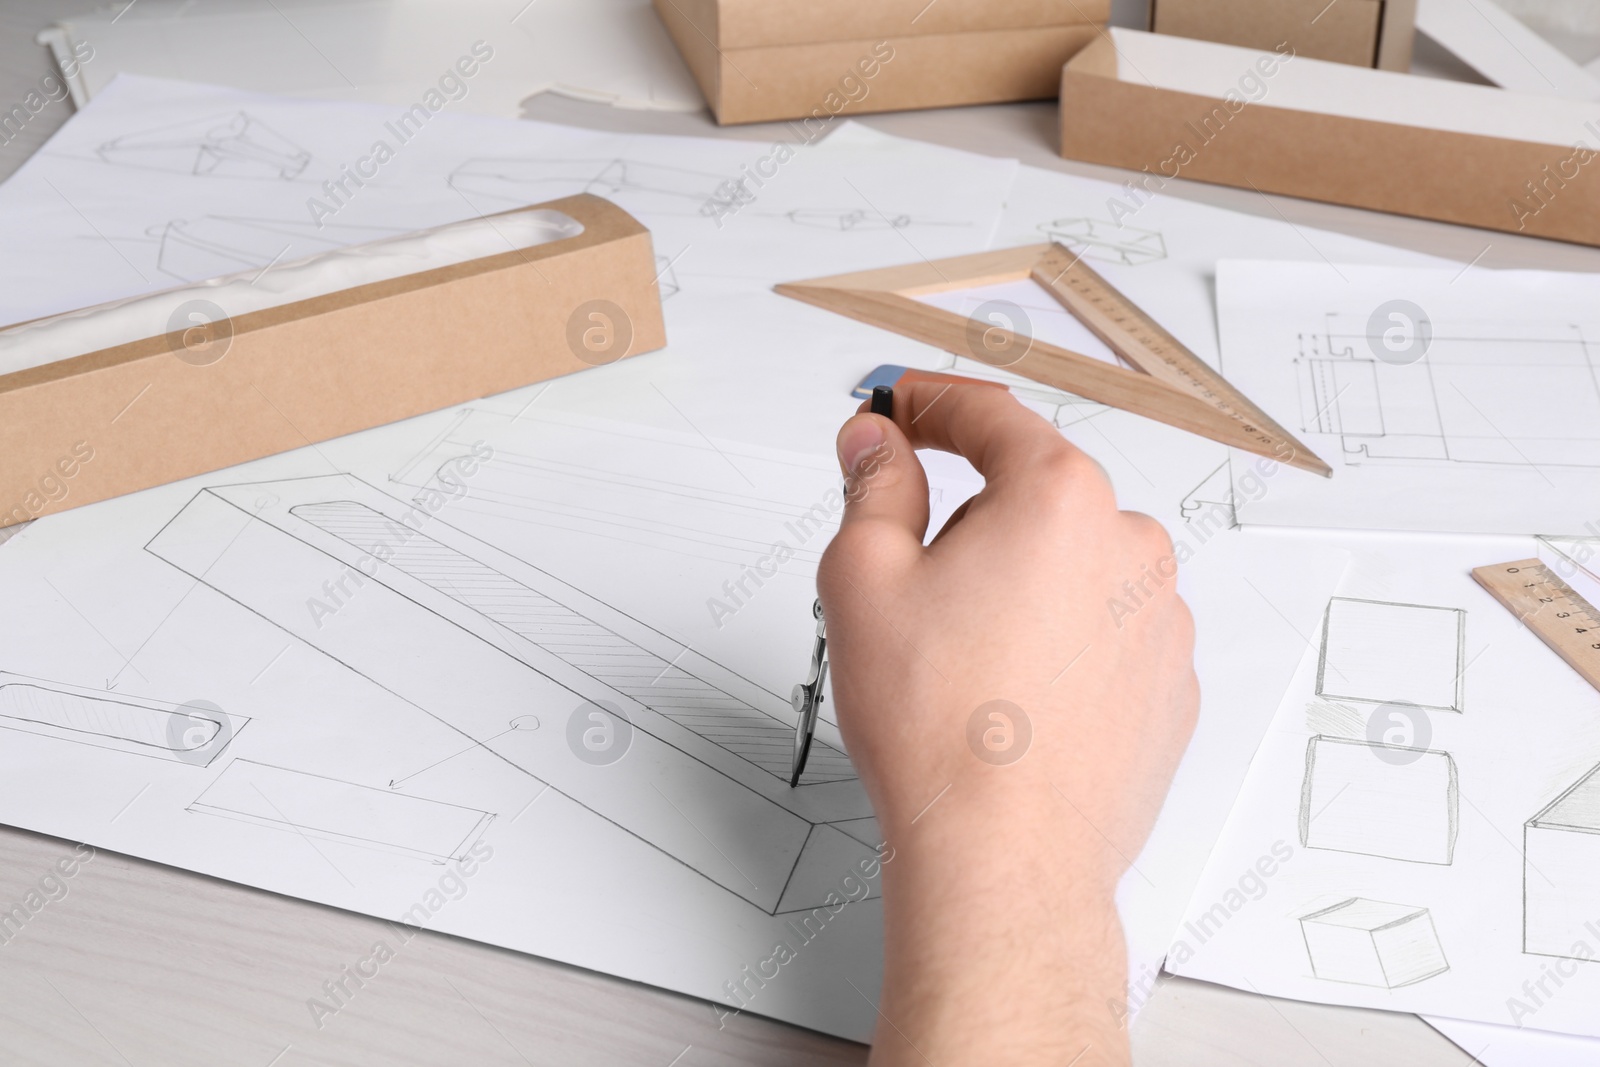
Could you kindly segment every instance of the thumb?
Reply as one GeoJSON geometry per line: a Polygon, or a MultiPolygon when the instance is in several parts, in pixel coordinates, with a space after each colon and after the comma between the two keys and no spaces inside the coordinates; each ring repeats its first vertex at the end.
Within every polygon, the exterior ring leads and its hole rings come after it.
{"type": "Polygon", "coordinates": [[[929,522],[929,493],[926,475],[910,443],[893,421],[880,415],[860,413],[845,422],[837,438],[838,459],[845,473],[845,507],[841,522],[841,533],[852,526],[880,526],[884,535],[920,548],[929,522]]]}

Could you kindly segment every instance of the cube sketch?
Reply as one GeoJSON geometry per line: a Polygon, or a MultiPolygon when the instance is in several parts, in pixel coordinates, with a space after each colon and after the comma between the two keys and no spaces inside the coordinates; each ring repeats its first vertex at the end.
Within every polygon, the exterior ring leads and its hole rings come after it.
{"type": "Polygon", "coordinates": [[[1600,920],[1600,766],[1596,766],[1525,824],[1524,865],[1524,952],[1578,958],[1574,952],[1594,941],[1588,925],[1600,920]]]}
{"type": "Polygon", "coordinates": [[[1465,612],[1460,609],[1334,597],[1328,602],[1315,693],[1328,699],[1378,703],[1407,703],[1431,710],[1461,711],[1465,612]]]}
{"type": "Polygon", "coordinates": [[[1458,827],[1458,787],[1456,766],[1450,753],[1329,737],[1318,735],[1308,741],[1299,815],[1300,842],[1303,846],[1414,862],[1451,864],[1458,827]]]}
{"type": "Polygon", "coordinates": [[[1393,989],[1419,982],[1449,970],[1429,912],[1424,908],[1354,897],[1300,917],[1301,930],[1316,978],[1393,989]]]}

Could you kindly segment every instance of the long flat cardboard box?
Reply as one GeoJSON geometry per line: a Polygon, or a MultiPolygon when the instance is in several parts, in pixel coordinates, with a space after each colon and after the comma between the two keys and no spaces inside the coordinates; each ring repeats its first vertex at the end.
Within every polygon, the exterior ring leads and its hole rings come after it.
{"type": "Polygon", "coordinates": [[[1114,28],[1065,64],[1061,81],[1060,152],[1065,157],[1139,171],[1135,184],[1151,192],[1180,177],[1527,235],[1600,246],[1600,103],[1517,94],[1498,89],[1114,28]]]}
{"type": "MultiPolygon", "coordinates": [[[[300,447],[659,348],[665,337],[649,231],[620,208],[586,193],[456,226],[475,228],[473,239],[501,251],[244,311],[233,309],[285,278],[343,278],[384,256],[384,242],[255,273],[266,281],[220,280],[0,330],[0,527],[300,447]],[[548,239],[522,248],[506,242],[502,234],[532,216],[549,230],[548,239]],[[111,337],[108,328],[132,338],[65,349],[76,339],[111,337]],[[149,320],[167,327],[127,334],[128,327],[149,320]]],[[[407,256],[429,237],[463,241],[446,226],[408,240],[407,256]]]]}
{"type": "Polygon", "coordinates": [[[1057,93],[1060,65],[1097,35],[1109,14],[1109,0],[900,0],[864,4],[850,0],[824,0],[799,6],[774,0],[654,0],[656,9],[704,93],[719,124],[791,119],[826,120],[836,115],[1049,98],[1057,93]]]}

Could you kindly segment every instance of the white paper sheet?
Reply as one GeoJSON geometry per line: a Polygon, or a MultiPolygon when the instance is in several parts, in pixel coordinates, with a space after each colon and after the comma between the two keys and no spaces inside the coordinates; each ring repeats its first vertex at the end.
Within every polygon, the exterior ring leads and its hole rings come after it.
{"type": "Polygon", "coordinates": [[[1600,79],[1492,0],[1419,0],[1416,11],[1416,28],[1445,47],[1493,83],[1513,91],[1591,101],[1600,98],[1600,79]]]}
{"type": "Polygon", "coordinates": [[[1472,1056],[1485,1067],[1587,1067],[1600,1058],[1600,1043],[1593,1039],[1542,1031],[1429,1016],[1423,1020],[1472,1056]]]}
{"type": "Polygon", "coordinates": [[[1351,534],[1340,539],[1356,549],[1352,568],[1269,731],[1168,958],[1169,970],[1276,996],[1419,1012],[1591,1036],[1600,1034],[1593,1008],[1600,972],[1584,959],[1600,955],[1600,916],[1592,915],[1592,834],[1585,805],[1600,761],[1599,695],[1471,579],[1469,568],[1541,553],[1534,538],[1351,534]],[[1409,693],[1362,690],[1359,700],[1341,692],[1402,662],[1413,674],[1453,669],[1460,686],[1428,706],[1409,693]],[[1254,865],[1263,854],[1276,860],[1264,870],[1254,865]],[[1381,628],[1391,635],[1385,644],[1371,640],[1381,628]]]}
{"type": "Polygon", "coordinates": [[[1351,265],[1337,260],[1294,264],[1226,261],[1217,266],[1224,374],[1335,469],[1331,480],[1291,470],[1265,494],[1240,494],[1240,520],[1247,523],[1492,533],[1583,533],[1600,518],[1593,502],[1600,491],[1600,385],[1595,344],[1600,331],[1600,275],[1472,269],[1391,269],[1351,265]]]}
{"type": "MultiPolygon", "coordinates": [[[[639,782],[607,793],[571,781],[537,801],[579,697],[622,684],[559,665],[510,620],[461,601],[415,551],[482,576],[481,566],[579,604],[650,658],[680,661],[777,722],[808,645],[811,566],[823,535],[813,533],[789,569],[718,627],[709,606],[833,485],[832,432],[854,405],[847,389],[876,362],[939,359],[920,346],[770,294],[771,282],[986,247],[1014,165],[842,128],[826,147],[799,149],[734,212],[701,212],[708,180],[758,166],[772,146],[620,136],[462,118],[436,122],[324,227],[251,225],[304,212],[322,161],[354,158],[387,117],[383,109],[310,105],[136,78],[111,86],[0,192],[15,279],[5,317],[24,318],[204,275],[211,256],[262,267],[291,247],[337,244],[599,186],[651,225],[666,268],[667,352],[37,522],[0,551],[0,587],[31,608],[27,632],[4,638],[28,729],[14,728],[19,775],[1,775],[0,811],[8,821],[291,894],[397,918],[426,896],[453,829],[492,814],[483,837],[497,856],[464,897],[427,916],[431,926],[736,1004],[725,983],[745,981],[750,1010],[861,1038],[871,1029],[872,1005],[837,982],[842,973],[870,994],[878,968],[876,905],[855,904],[764,987],[741,975],[771,958],[786,894],[827,893],[828,877],[801,879],[770,900],[785,838],[761,821],[834,820],[820,863],[830,871],[873,840],[857,809],[790,812],[788,794],[701,812],[696,763],[667,755],[655,787],[695,815],[674,825],[660,805],[639,811],[639,782]],[[226,174],[135,168],[98,150],[139,123],[167,125],[246,113],[222,134],[249,136],[268,165],[226,174]],[[247,799],[299,774],[357,806],[392,791],[437,804],[426,840],[396,841],[382,814],[315,827],[247,799]],[[410,594],[410,606],[364,569],[377,553],[374,513],[400,523],[440,476],[455,479],[404,560],[380,571],[410,594]],[[134,725],[102,744],[71,744],[61,735],[100,693],[127,706],[134,725]],[[131,760],[126,750],[194,697],[168,758],[131,760]],[[518,163],[606,162],[597,174],[472,166],[486,143],[518,163]],[[434,643],[410,656],[393,651],[424,602],[434,643]],[[466,476],[441,450],[481,441],[496,452],[466,476]],[[181,758],[210,744],[224,722],[241,726],[214,763],[181,758]],[[555,682],[531,679],[521,656],[541,662],[555,682]],[[754,387],[783,399],[780,405],[745,403],[754,387]],[[190,219],[226,220],[200,235],[190,219]],[[905,180],[937,169],[939,183],[905,180]]],[[[1224,512],[1185,510],[1186,491],[1222,463],[1221,448],[1118,415],[1081,440],[1100,455],[1130,504],[1156,513],[1201,552],[1182,580],[1204,626],[1205,727],[1122,901],[1137,959],[1135,1007],[1154,970],[1145,945],[1165,942],[1208,846],[1185,801],[1206,796],[1219,815],[1342,557],[1230,530],[1224,512]],[[1286,590],[1257,607],[1247,586],[1286,590]]],[[[641,751],[673,725],[641,710],[641,751]]],[[[823,782],[812,788],[845,808],[854,786],[823,782]]],[[[771,773],[734,762],[747,795],[771,773]]],[[[1108,187],[1087,182],[1072,197],[1098,202],[1108,187]]],[[[708,750],[712,764],[746,757],[708,750]]]]}
{"type": "Polygon", "coordinates": [[[39,36],[55,53],[79,108],[121,73],[171,78],[295,96],[374,102],[410,107],[434,89],[452,111],[515,118],[524,99],[545,91],[637,109],[698,110],[704,98],[647,0],[455,0],[447,5],[414,0],[137,0],[99,12],[72,16],[39,36]],[[464,58],[468,77],[454,66],[464,58]]]}

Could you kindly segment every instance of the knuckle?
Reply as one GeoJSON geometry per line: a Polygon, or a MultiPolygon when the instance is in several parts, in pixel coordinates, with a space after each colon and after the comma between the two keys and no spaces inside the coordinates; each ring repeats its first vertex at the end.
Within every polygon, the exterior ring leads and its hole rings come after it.
{"type": "Polygon", "coordinates": [[[1110,484],[1098,463],[1086,453],[1062,440],[1043,449],[1030,467],[1034,477],[1035,487],[1045,500],[1060,503],[1072,502],[1075,506],[1111,507],[1114,499],[1110,484]]]}
{"type": "Polygon", "coordinates": [[[1124,511],[1120,513],[1130,530],[1132,541],[1140,552],[1155,557],[1164,557],[1173,553],[1174,544],[1166,528],[1157,520],[1145,513],[1133,511],[1124,511]]]}
{"type": "Polygon", "coordinates": [[[853,582],[859,584],[868,576],[880,571],[895,551],[895,531],[889,522],[865,518],[843,524],[826,548],[818,567],[818,588],[839,589],[853,582]]]}

